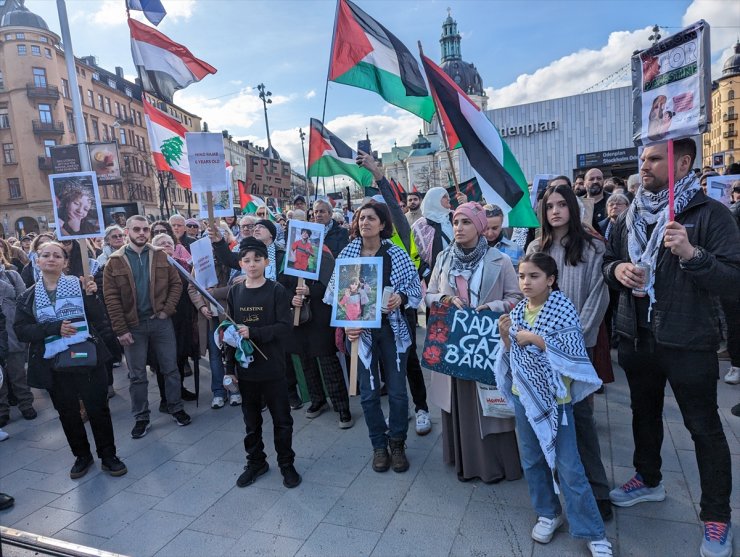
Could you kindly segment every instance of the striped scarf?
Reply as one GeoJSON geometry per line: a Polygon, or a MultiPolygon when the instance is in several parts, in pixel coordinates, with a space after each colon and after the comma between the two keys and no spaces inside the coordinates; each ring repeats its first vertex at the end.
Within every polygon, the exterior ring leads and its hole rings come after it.
{"type": "Polygon", "coordinates": [[[69,337],[63,337],[59,335],[53,335],[45,338],[45,346],[44,359],[50,359],[70,346],[82,342],[90,336],[84,308],[84,302],[79,278],[73,276],[61,275],[57,284],[56,297],[53,305],[41,279],[35,283],[34,290],[35,297],[34,306],[36,318],[39,323],[67,320],[77,328],[77,332],[69,337]]]}

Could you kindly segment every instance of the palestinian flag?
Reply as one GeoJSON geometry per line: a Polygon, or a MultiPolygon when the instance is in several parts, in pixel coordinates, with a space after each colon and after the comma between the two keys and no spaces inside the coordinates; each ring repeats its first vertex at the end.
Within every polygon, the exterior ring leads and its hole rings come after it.
{"type": "Polygon", "coordinates": [[[216,68],[197,58],[184,46],[173,41],[156,29],[129,18],[128,23],[131,35],[131,45],[133,61],[139,72],[144,90],[166,101],[171,104],[174,92],[202,79],[207,75],[216,73],[216,68]]]}
{"type": "MultiPolygon", "coordinates": [[[[242,190],[242,185],[245,182],[240,182],[240,203],[242,210],[242,214],[255,214],[259,208],[266,206],[265,200],[257,196],[249,194],[242,190]]],[[[246,190],[245,186],[244,190],[246,190]]]]}
{"type": "Polygon", "coordinates": [[[187,189],[191,188],[190,172],[185,139],[185,134],[188,130],[172,117],[151,105],[142,94],[142,101],[144,109],[147,130],[153,159],[157,170],[171,172],[180,186],[187,189]]]}
{"type": "Polygon", "coordinates": [[[486,202],[500,206],[508,218],[507,226],[520,227],[538,227],[539,223],[529,201],[528,184],[515,158],[492,123],[479,108],[449,77],[445,72],[426,56],[422,56],[422,61],[429,83],[450,148],[462,147],[469,161],[481,193],[486,202]]]}
{"type": "Polygon", "coordinates": [[[308,177],[326,177],[338,175],[347,175],[363,186],[371,185],[374,181],[372,174],[366,169],[357,165],[355,161],[357,153],[322,125],[321,121],[312,118],[310,122],[308,177]]]}
{"type": "MultiPolygon", "coordinates": [[[[480,188],[478,185],[477,180],[475,177],[459,184],[459,191],[466,195],[468,201],[482,203],[483,199],[480,188]]],[[[456,198],[457,190],[454,185],[452,185],[446,188],[450,199],[450,204],[453,210],[457,208],[459,205],[456,198]]],[[[451,178],[449,181],[452,182],[451,178]]]]}
{"type": "Polygon", "coordinates": [[[435,111],[434,105],[425,84],[417,61],[406,47],[384,27],[349,0],[338,0],[337,11],[328,80],[376,92],[389,103],[404,109],[430,122],[435,111]]]}

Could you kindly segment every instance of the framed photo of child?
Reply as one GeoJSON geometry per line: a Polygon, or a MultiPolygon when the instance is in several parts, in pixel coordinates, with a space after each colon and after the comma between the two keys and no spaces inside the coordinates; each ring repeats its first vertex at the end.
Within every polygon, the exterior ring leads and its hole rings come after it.
{"type": "Polygon", "coordinates": [[[334,283],[334,288],[332,308],[331,326],[340,327],[367,328],[381,328],[381,312],[383,257],[360,257],[358,258],[341,258],[336,260],[335,270],[337,279],[334,283]]]}
{"type": "Polygon", "coordinates": [[[288,228],[286,246],[286,261],[284,273],[306,279],[318,280],[323,247],[325,228],[323,224],[291,220],[288,228]]]}
{"type": "Polygon", "coordinates": [[[54,215],[57,226],[57,235],[60,240],[73,240],[99,237],[104,236],[105,225],[103,216],[102,203],[98,187],[96,172],[75,172],[49,175],[49,179],[54,215]]]}

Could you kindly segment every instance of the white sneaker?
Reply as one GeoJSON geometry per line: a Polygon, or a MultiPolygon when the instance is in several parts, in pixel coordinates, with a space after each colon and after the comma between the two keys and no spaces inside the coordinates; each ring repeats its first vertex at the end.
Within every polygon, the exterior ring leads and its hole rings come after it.
{"type": "Polygon", "coordinates": [[[553,519],[549,519],[544,517],[538,517],[538,520],[533,529],[531,535],[532,538],[539,543],[546,544],[550,542],[555,532],[563,523],[563,517],[562,514],[553,519]]]}
{"type": "Polygon", "coordinates": [[[229,397],[229,404],[232,406],[238,406],[242,404],[242,398],[241,394],[236,393],[238,394],[230,394],[229,397]]]}
{"type": "Polygon", "coordinates": [[[212,400],[211,407],[213,409],[220,409],[224,407],[225,403],[224,398],[219,396],[215,396],[212,400]]]}
{"type": "Polygon", "coordinates": [[[423,436],[427,434],[432,430],[432,424],[428,412],[424,410],[419,410],[416,414],[416,424],[415,428],[417,435],[423,436]]]}
{"type": "Polygon", "coordinates": [[[740,384],[740,367],[734,367],[734,366],[729,369],[728,373],[724,377],[724,381],[729,384],[734,384],[732,385],[740,384]]]}
{"type": "Polygon", "coordinates": [[[0,429],[0,442],[4,441],[9,438],[9,434],[0,429]]]}
{"type": "Polygon", "coordinates": [[[610,542],[605,538],[604,539],[595,541],[590,541],[586,544],[591,553],[592,557],[612,557],[612,547],[610,542]]]}

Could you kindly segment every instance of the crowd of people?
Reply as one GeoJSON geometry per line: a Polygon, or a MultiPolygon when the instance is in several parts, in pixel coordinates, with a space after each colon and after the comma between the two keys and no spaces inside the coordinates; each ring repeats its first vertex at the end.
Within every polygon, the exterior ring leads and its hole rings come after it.
{"type": "MultiPolygon", "coordinates": [[[[480,204],[440,187],[408,194],[401,204],[373,156],[361,152],[356,162],[372,173],[381,194],[365,200],[353,213],[334,210],[330,200],[296,197],[290,212],[273,215],[266,209],[210,224],[178,215],[155,222],[137,214],[107,228],[103,238],[76,242],[45,233],[0,241],[0,420],[0,428],[11,420],[11,405],[28,421],[36,418],[31,387],[48,391],[74,458],[70,478],[84,477],[94,462],[84,423],[89,420],[101,469],[116,477],[128,471],[117,455],[108,399],[114,396],[113,373],[126,359],[134,439],[143,438],[151,428],[148,381],[155,375],[159,388],[159,409],[181,427],[192,423],[185,405],[198,397],[184,385],[207,354],[213,410],[240,405],[244,417],[246,464],[236,483],[241,488],[252,484],[269,470],[262,432],[264,411],[272,418],[277,463],[287,489],[301,484],[292,445],[293,413],[304,407],[309,420],[333,410],[338,429],[353,428],[346,371],[352,342],[359,343],[357,364],[360,401],[371,444],[373,471],[403,473],[411,466],[405,449],[410,419],[418,436],[430,433],[429,402],[440,408],[443,457],[463,483],[475,479],[488,483],[525,478],[537,520],[531,534],[538,543],[547,544],[568,517],[570,535],[585,540],[592,556],[613,554],[603,526],[617,508],[666,499],[661,474],[662,414],[665,383],[669,382],[695,446],[701,486],[702,556],[720,557],[732,555],[730,454],[717,409],[718,358],[726,351],[731,365],[723,380],[740,385],[740,186],[735,188],[730,210],[704,192],[708,170],[695,172],[696,145],[690,140],[675,140],[675,218],[668,220],[668,161],[666,145],[651,145],[642,152],[639,174],[624,182],[595,168],[572,181],[564,175],[551,179],[537,201],[539,229],[507,229],[501,207],[480,204]],[[510,409],[509,417],[492,417],[481,412],[477,382],[434,372],[427,387],[416,348],[419,314],[436,304],[497,313],[503,346],[496,359],[495,380],[510,409]],[[594,399],[614,378],[610,352],[615,347],[630,386],[635,476],[613,489],[607,480],[594,419],[594,399]],[[330,326],[337,258],[382,257],[382,286],[394,291],[384,304],[380,329],[330,326]],[[310,220],[325,227],[318,279],[299,279],[284,272],[286,253],[301,266],[314,254],[308,233],[286,245],[289,221],[310,220]],[[192,273],[191,244],[201,237],[211,240],[218,283],[203,293],[178,268],[192,273]],[[298,383],[306,384],[307,400],[301,399],[298,383]],[[388,416],[381,407],[382,396],[388,399],[388,416]]],[[[362,313],[364,286],[358,281],[341,292],[337,302],[351,321],[362,313]]],[[[0,493],[0,509],[13,505],[12,497],[0,493]]]]}

